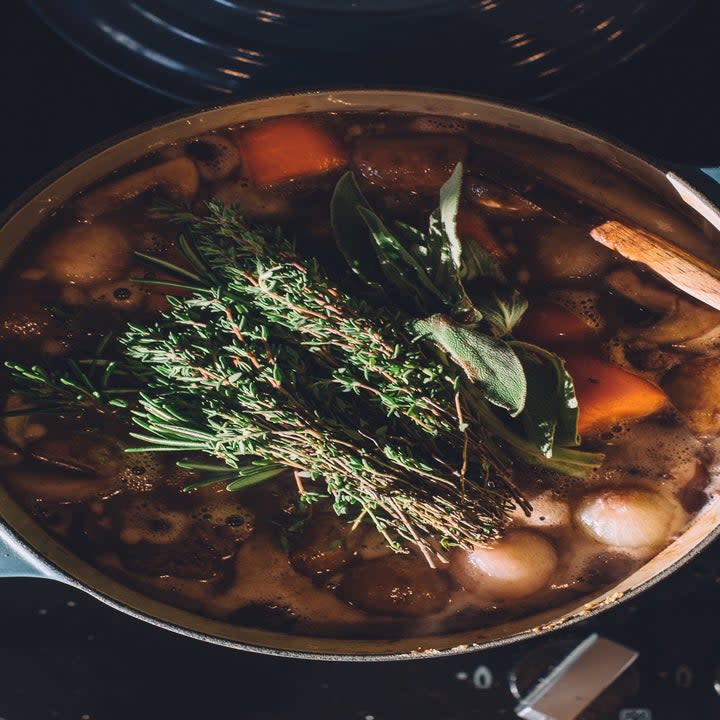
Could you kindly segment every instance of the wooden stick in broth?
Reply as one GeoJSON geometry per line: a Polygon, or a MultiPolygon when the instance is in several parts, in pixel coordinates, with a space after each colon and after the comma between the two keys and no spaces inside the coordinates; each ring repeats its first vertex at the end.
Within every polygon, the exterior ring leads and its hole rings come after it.
{"type": "Polygon", "coordinates": [[[691,296],[720,311],[720,269],[693,252],[647,230],[631,226],[619,220],[603,221],[602,216],[614,214],[595,199],[588,197],[574,197],[557,180],[543,177],[532,167],[524,164],[500,152],[483,148],[478,157],[483,166],[475,171],[520,194],[556,220],[588,227],[592,238],[630,260],[645,264],[666,280],[691,296]]]}
{"type": "Polygon", "coordinates": [[[652,202],[649,196],[643,197],[644,190],[618,175],[615,187],[599,173],[595,180],[592,173],[583,174],[577,166],[574,173],[560,164],[557,168],[550,161],[552,155],[545,157],[528,151],[526,159],[520,160],[501,150],[483,147],[476,154],[472,168],[475,173],[514,191],[559,222],[587,227],[593,238],[632,260],[646,264],[674,285],[716,309],[720,309],[720,272],[716,267],[720,262],[720,246],[705,235],[678,213],[652,202]],[[547,164],[539,168],[539,159],[547,159],[547,164]],[[566,178],[572,178],[581,184],[576,187],[566,178]],[[606,221],[609,216],[618,220],[606,221]]]}
{"type": "Polygon", "coordinates": [[[616,220],[611,220],[593,228],[590,232],[592,238],[632,261],[644,264],[668,281],[686,293],[714,308],[720,310],[720,270],[704,260],[659,236],[638,228],[634,228],[616,220]]]}

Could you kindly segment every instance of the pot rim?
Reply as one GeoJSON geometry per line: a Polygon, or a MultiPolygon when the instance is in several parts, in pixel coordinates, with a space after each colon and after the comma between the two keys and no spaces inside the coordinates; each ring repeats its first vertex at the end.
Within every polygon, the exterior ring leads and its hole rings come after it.
{"type": "Polygon", "coordinates": [[[397,86],[380,84],[371,86],[350,84],[340,86],[332,85],[317,87],[300,86],[280,93],[257,94],[242,99],[230,98],[227,102],[198,106],[163,114],[156,118],[142,122],[112,135],[75,154],[45,174],[10,201],[4,210],[0,211],[0,229],[4,226],[17,211],[50,184],[72,170],[83,162],[116,144],[159,126],[214,110],[257,101],[294,99],[303,96],[316,96],[335,93],[361,93],[366,92],[429,95],[439,98],[443,97],[474,100],[548,119],[601,140],[643,161],[664,173],[674,170],[673,165],[648,153],[644,153],[625,143],[609,132],[599,131],[589,124],[575,120],[561,113],[542,110],[529,103],[501,99],[478,93],[467,93],[439,88],[408,85],[397,86]]]}
{"type": "MultiPolygon", "coordinates": [[[[268,646],[238,641],[194,629],[135,608],[78,579],[36,550],[12,525],[0,516],[0,535],[51,577],[84,591],[104,603],[137,619],[192,638],[226,647],[276,656],[314,660],[363,662],[445,657],[498,647],[537,637],[558,628],[569,627],[636,596],[669,576],[696,556],[720,535],[720,524],[716,526],[692,547],[664,568],[632,589],[598,602],[593,600],[606,593],[607,589],[585,598],[583,609],[544,624],[500,638],[455,644],[441,649],[427,649],[362,653],[288,649],[282,638],[294,637],[294,645],[303,643],[340,646],[389,644],[388,640],[341,638],[320,638],[263,630],[262,635],[278,643],[268,646]]],[[[437,100],[454,99],[477,101],[504,110],[519,111],[543,121],[550,120],[626,153],[666,175],[669,169],[662,161],[636,151],[612,136],[558,114],[542,111],[526,104],[500,100],[482,95],[409,86],[353,86],[296,89],[290,92],[264,94],[167,114],[116,134],[75,155],[31,185],[0,214],[0,231],[16,213],[49,186],[101,152],[142,133],[176,121],[205,114],[211,111],[261,101],[287,101],[304,97],[316,97],[333,93],[361,95],[365,93],[427,97],[437,100]]],[[[110,581],[132,596],[192,620],[205,617],[155,600],[116,581],[110,581]]],[[[420,644],[430,639],[423,637],[401,639],[405,645],[420,644]]],[[[447,635],[431,636],[436,640],[458,637],[461,633],[454,632],[447,635]]],[[[107,578],[103,573],[78,558],[79,564],[107,578]]],[[[50,536],[28,516],[35,530],[50,536]]],[[[713,203],[696,191],[714,210],[720,212],[713,203]]],[[[473,630],[462,632],[467,637],[473,630]]]]}

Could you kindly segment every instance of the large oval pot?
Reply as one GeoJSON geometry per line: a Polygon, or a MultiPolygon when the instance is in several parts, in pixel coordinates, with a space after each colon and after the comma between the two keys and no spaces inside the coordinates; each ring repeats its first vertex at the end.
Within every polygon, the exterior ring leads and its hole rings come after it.
{"type": "MultiPolygon", "coordinates": [[[[720,227],[719,211],[690,183],[610,141],[560,120],[487,100],[445,94],[395,90],[354,90],[295,94],[224,105],[153,124],[78,158],[32,189],[12,207],[0,231],[0,264],[4,262],[46,216],[91,182],[163,144],[236,123],[291,113],[340,110],[422,112],[475,120],[524,133],[523,148],[516,145],[525,160],[607,206],[720,265],[720,246],[712,242],[714,227],[720,227]],[[654,197],[676,206],[680,213],[667,213],[651,205],[654,197]],[[545,158],[542,144],[549,139],[563,147],[545,158]]],[[[111,579],[73,555],[37,525],[0,486],[0,574],[45,576],[80,588],[117,609],[151,623],[205,641],[241,649],[319,659],[369,660],[436,656],[464,652],[514,642],[572,624],[634,596],[678,569],[720,533],[720,499],[714,498],[671,545],[626,579],[595,596],[493,627],[445,635],[381,640],[361,640],[295,636],[208,619],[143,596],[111,579]]]]}

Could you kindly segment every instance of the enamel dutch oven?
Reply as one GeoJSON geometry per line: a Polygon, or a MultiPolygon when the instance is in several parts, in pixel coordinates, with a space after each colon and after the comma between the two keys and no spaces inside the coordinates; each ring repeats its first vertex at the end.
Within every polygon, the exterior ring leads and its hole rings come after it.
{"type": "MultiPolygon", "coordinates": [[[[273,116],[322,111],[378,111],[419,112],[477,121],[523,133],[523,137],[502,150],[522,154],[523,159],[582,195],[593,197],[610,209],[720,267],[720,244],[713,242],[720,230],[720,211],[703,192],[713,193],[712,171],[670,168],[646,159],[616,143],[566,121],[515,106],[470,97],[408,90],[340,90],[301,93],[240,102],[188,113],[130,133],[85,153],[40,182],[15,203],[0,224],[0,262],[4,262],[45,217],[90,183],[166,143],[185,139],[220,127],[273,116]],[[652,202],[655,198],[678,210],[670,214],[652,202]],[[548,155],[547,140],[557,144],[548,155]]],[[[487,628],[434,636],[363,640],[297,636],[212,620],[155,600],[129,589],[78,558],[37,525],[0,485],[0,576],[12,577],[33,576],[55,580],[79,588],[118,610],[155,625],[203,641],[239,649],[296,657],[335,660],[370,660],[418,658],[461,653],[521,641],[587,618],[634,596],[673,573],[720,535],[720,498],[714,496],[675,541],[638,570],[606,591],[529,616],[487,628]]]]}

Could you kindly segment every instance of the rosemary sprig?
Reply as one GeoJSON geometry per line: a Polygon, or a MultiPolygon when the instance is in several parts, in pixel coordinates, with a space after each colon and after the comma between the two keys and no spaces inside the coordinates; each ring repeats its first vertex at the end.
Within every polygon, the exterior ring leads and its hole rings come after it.
{"type": "Polygon", "coordinates": [[[183,488],[183,492],[188,493],[200,488],[220,483],[225,483],[225,489],[231,492],[247,488],[277,476],[287,471],[287,466],[279,464],[274,464],[259,462],[252,462],[236,468],[231,468],[224,464],[216,464],[184,460],[180,460],[176,463],[179,468],[190,470],[201,475],[202,479],[183,488]]]}

